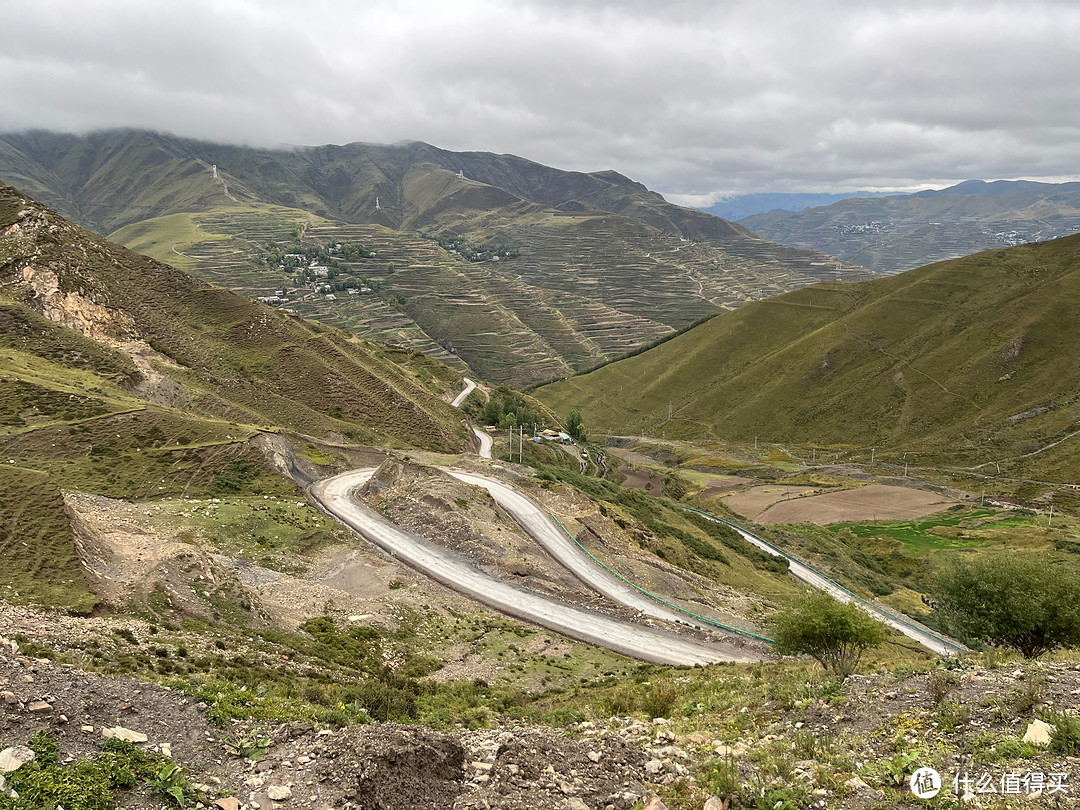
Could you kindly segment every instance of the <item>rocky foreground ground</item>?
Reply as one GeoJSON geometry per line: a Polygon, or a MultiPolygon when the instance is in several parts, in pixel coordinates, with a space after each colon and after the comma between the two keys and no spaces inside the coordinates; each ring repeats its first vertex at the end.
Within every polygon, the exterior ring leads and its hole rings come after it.
{"type": "MultiPolygon", "coordinates": [[[[786,781],[798,789],[768,803],[775,808],[924,806],[907,792],[905,775],[915,769],[897,750],[900,741],[942,770],[986,771],[997,781],[1008,772],[1068,774],[1056,781],[1065,790],[1020,790],[1009,796],[974,793],[970,806],[1002,806],[1040,801],[1051,807],[1069,806],[1080,783],[1080,758],[1058,756],[1020,741],[1030,723],[1017,703],[1033,693],[1032,678],[1039,679],[1037,699],[1055,705],[1075,705],[1080,675],[1072,665],[1052,665],[1034,670],[970,669],[936,687],[938,672],[853,678],[842,701],[813,700],[791,708],[785,720],[766,722],[766,707],[754,708],[762,714],[736,735],[717,730],[720,718],[706,718],[701,729],[687,733],[682,719],[616,717],[573,723],[560,729],[509,724],[487,729],[441,733],[423,727],[388,724],[322,729],[307,723],[244,722],[220,727],[207,720],[207,705],[179,692],[130,678],[94,674],[20,654],[16,643],[4,638],[0,658],[0,770],[10,770],[34,732],[44,728],[59,742],[61,763],[93,758],[105,737],[122,736],[181,765],[197,796],[188,806],[216,808],[306,808],[344,810],[396,810],[400,808],[570,808],[574,810],[695,807],[709,810],[746,805],[747,785],[756,780],[780,797],[786,781]],[[948,692],[934,708],[934,688],[948,692]]],[[[121,796],[120,807],[153,808],[170,806],[158,796],[135,792],[121,796]]]]}
{"type": "MultiPolygon", "coordinates": [[[[530,725],[490,713],[490,727],[471,730],[462,725],[447,731],[386,723],[337,727],[269,719],[224,720],[213,709],[224,696],[202,693],[200,697],[132,677],[85,671],[64,661],[86,661],[85,651],[126,644],[117,637],[146,629],[136,617],[78,617],[0,603],[0,775],[15,783],[36,732],[44,731],[58,743],[60,765],[93,760],[109,737],[133,740],[137,750],[156,754],[158,764],[176,763],[187,788],[184,806],[225,810],[254,809],[370,810],[566,808],[572,810],[703,810],[840,808],[859,810],[900,807],[1066,807],[1080,804],[1080,665],[1072,661],[1023,663],[994,654],[942,661],[921,660],[838,683],[823,677],[816,665],[769,664],[686,670],[651,669],[648,683],[627,679],[600,695],[568,689],[550,699],[565,712],[561,726],[530,725]],[[942,794],[928,803],[911,795],[909,776],[924,765],[942,774],[942,794]],[[671,696],[661,710],[630,697],[637,689],[671,696]]],[[[117,806],[128,809],[178,806],[143,784],[117,794],[117,806]]],[[[178,630],[193,651],[207,640],[178,630]]]]}
{"type": "MultiPolygon", "coordinates": [[[[36,730],[47,729],[60,742],[61,762],[93,758],[103,737],[118,735],[165,754],[186,769],[203,806],[226,808],[335,808],[365,810],[400,808],[469,808],[600,807],[629,808],[650,797],[650,782],[668,773],[688,773],[659,724],[655,729],[658,752],[643,743],[652,738],[654,728],[638,722],[616,732],[592,726],[578,728],[574,738],[557,729],[514,726],[442,734],[423,727],[385,724],[338,729],[316,728],[306,721],[283,724],[239,724],[223,729],[206,720],[206,705],[172,690],[125,677],[104,677],[20,655],[6,642],[0,657],[0,739],[15,752],[36,730]],[[266,750],[249,760],[243,753],[264,740],[266,750]]],[[[163,804],[158,798],[129,796],[123,806],[155,809],[163,804]]]]}

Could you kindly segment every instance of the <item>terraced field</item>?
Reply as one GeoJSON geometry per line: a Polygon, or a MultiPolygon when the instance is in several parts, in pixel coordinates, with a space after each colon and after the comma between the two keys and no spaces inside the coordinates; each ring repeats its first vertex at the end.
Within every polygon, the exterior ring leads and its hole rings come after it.
{"type": "MultiPolygon", "coordinates": [[[[428,239],[372,224],[340,224],[283,206],[247,205],[189,215],[180,229],[171,217],[161,217],[157,253],[165,240],[182,238],[190,241],[171,242],[166,253],[187,269],[219,285],[256,298],[278,296],[277,305],[342,328],[437,358],[463,373],[470,372],[488,380],[522,385],[568,374],[635,349],[709,314],[825,279],[866,277],[864,269],[793,250],[784,262],[775,258],[777,245],[737,234],[724,249],[662,233],[642,223],[608,214],[558,212],[499,232],[521,252],[514,258],[472,264],[428,239]],[[266,265],[265,245],[288,246],[302,231],[304,243],[325,246],[349,242],[362,244],[372,255],[340,264],[355,281],[350,290],[328,290],[317,281],[299,285],[292,272],[266,265]]],[[[155,244],[153,220],[115,234],[145,248],[155,244]]]]}

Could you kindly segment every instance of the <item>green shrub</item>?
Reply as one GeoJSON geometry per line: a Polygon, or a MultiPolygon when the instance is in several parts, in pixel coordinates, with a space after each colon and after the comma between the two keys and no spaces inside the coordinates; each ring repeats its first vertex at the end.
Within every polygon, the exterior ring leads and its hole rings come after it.
{"type": "Polygon", "coordinates": [[[1063,712],[1056,712],[1046,716],[1046,721],[1054,727],[1049,748],[1053,752],[1072,757],[1080,756],[1080,717],[1069,715],[1063,712]]]}
{"type": "Polygon", "coordinates": [[[810,655],[826,669],[841,677],[846,677],[853,673],[864,651],[880,644],[886,639],[886,632],[883,626],[853,604],[842,604],[824,592],[809,592],[778,614],[774,626],[775,650],[783,655],[800,654],[810,655]]]}
{"type": "Polygon", "coordinates": [[[955,564],[940,576],[937,583],[940,610],[952,627],[969,638],[1015,649],[1027,658],[1034,659],[1055,648],[1080,646],[1080,575],[1074,567],[1051,554],[994,553],[971,561],[955,564]]]}
{"type": "Polygon", "coordinates": [[[672,686],[659,684],[651,687],[646,693],[641,702],[642,708],[651,718],[663,717],[669,717],[678,698],[678,690],[672,686]]]}

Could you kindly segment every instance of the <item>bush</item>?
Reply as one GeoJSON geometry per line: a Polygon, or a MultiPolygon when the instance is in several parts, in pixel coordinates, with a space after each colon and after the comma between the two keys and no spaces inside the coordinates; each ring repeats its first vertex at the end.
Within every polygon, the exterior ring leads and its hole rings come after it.
{"type": "Polygon", "coordinates": [[[844,679],[853,673],[864,651],[885,641],[886,632],[883,626],[854,605],[841,603],[824,592],[811,592],[806,594],[776,616],[773,635],[777,652],[784,655],[807,654],[816,660],[827,670],[844,679]]]}
{"type": "Polygon", "coordinates": [[[1052,725],[1054,730],[1051,737],[1050,750],[1056,753],[1071,757],[1080,756],[1080,717],[1069,715],[1063,712],[1057,712],[1046,717],[1046,721],[1052,725]]]}
{"type": "Polygon", "coordinates": [[[1080,646],[1080,573],[1054,556],[1046,553],[1032,554],[996,553],[955,565],[941,574],[937,583],[939,609],[950,628],[966,637],[1017,650],[1026,658],[1033,659],[1058,647],[1080,646]]]}

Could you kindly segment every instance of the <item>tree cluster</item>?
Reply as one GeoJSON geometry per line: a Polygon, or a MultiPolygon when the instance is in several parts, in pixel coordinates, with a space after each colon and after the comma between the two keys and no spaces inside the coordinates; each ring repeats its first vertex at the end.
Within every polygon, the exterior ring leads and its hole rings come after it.
{"type": "Polygon", "coordinates": [[[522,394],[506,386],[502,385],[495,389],[486,402],[481,402],[471,396],[464,402],[462,407],[469,416],[482,424],[495,425],[504,429],[521,426],[543,425],[543,421],[539,414],[527,405],[522,394]]]}
{"type": "Polygon", "coordinates": [[[1034,659],[1058,647],[1080,646],[1080,573],[1072,565],[1050,553],[1025,553],[999,552],[990,553],[973,560],[955,564],[940,575],[937,585],[938,610],[948,631],[966,640],[1015,649],[1027,658],[1034,659]]]}
{"type": "Polygon", "coordinates": [[[490,260],[497,257],[502,259],[517,257],[520,253],[519,249],[511,244],[503,236],[498,236],[476,242],[462,236],[449,231],[443,231],[435,235],[421,233],[422,237],[430,239],[438,244],[446,250],[454,252],[467,261],[475,263],[490,260]]]}

